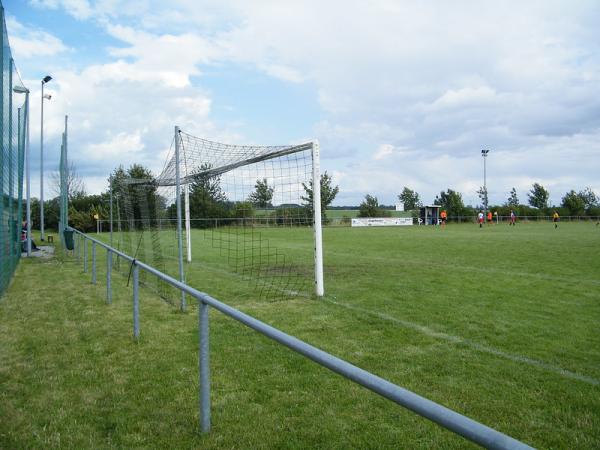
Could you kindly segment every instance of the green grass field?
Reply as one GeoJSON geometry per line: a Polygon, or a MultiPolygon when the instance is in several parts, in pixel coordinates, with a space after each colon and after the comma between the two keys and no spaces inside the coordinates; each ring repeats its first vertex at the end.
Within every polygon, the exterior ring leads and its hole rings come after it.
{"type": "MultiPolygon", "coordinates": [[[[408,389],[539,448],[597,448],[600,441],[600,230],[592,223],[562,223],[557,231],[550,223],[488,226],[450,225],[445,229],[434,227],[364,228],[331,227],[324,230],[326,298],[299,297],[284,301],[261,300],[244,290],[243,283],[227,282],[227,265],[190,267],[187,277],[191,285],[280,329],[408,389]]],[[[22,260],[9,290],[0,300],[0,448],[384,448],[466,448],[471,444],[438,426],[318,366],[212,310],[211,316],[212,433],[198,434],[197,316],[195,307],[182,314],[147,290],[141,290],[141,340],[132,341],[131,290],[123,277],[115,277],[113,305],[104,304],[105,252],[99,252],[98,285],[92,286],[80,263],[60,254],[52,260],[22,260]]],[[[264,229],[273,245],[288,246],[299,261],[310,261],[313,243],[304,236],[310,229],[264,229]]],[[[209,255],[201,240],[194,237],[194,255],[209,255]]]]}

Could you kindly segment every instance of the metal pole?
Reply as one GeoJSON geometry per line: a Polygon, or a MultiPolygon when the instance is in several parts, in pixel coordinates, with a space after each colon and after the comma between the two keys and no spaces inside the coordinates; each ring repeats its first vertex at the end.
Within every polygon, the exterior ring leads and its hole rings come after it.
{"type": "Polygon", "coordinates": [[[85,238],[83,238],[83,249],[84,267],[84,273],[87,273],[87,239],[85,238]]]}
{"type": "Polygon", "coordinates": [[[488,199],[486,181],[486,164],[487,154],[484,154],[484,180],[484,192],[485,198],[484,196],[485,202],[485,207],[486,221],[487,219],[488,199]]]}
{"type": "MultiPolygon", "coordinates": [[[[17,225],[21,219],[17,222],[13,205],[13,200],[16,196],[14,194],[14,177],[15,171],[13,167],[13,156],[14,154],[18,155],[18,151],[14,153],[13,124],[13,72],[14,62],[13,58],[10,57],[8,71],[8,90],[9,94],[8,99],[8,159],[9,172],[8,201],[9,236],[10,248],[9,256],[12,257],[16,256],[17,252],[16,244],[12,229],[13,225],[17,228],[15,231],[19,231],[17,225]]],[[[19,161],[17,157],[17,167],[19,163],[19,161]]],[[[4,194],[2,200],[4,202],[4,194]]],[[[17,253],[20,255],[20,251],[17,253]]]]}
{"type": "Polygon", "coordinates": [[[484,184],[483,188],[484,192],[484,196],[483,200],[485,213],[485,220],[487,220],[488,204],[488,196],[486,178],[486,161],[490,150],[488,149],[482,149],[481,152],[484,162],[484,184]]]}
{"type": "Polygon", "coordinates": [[[139,336],[139,267],[134,261],[133,266],[133,331],[134,337],[136,340],[139,336]]]}
{"type": "Polygon", "coordinates": [[[189,185],[187,182],[184,186],[185,198],[185,219],[186,239],[187,261],[189,264],[192,260],[191,251],[191,231],[190,216],[189,193],[189,185]]]}
{"type": "Polygon", "coordinates": [[[31,234],[31,216],[30,183],[30,156],[29,111],[29,91],[27,91],[26,96],[26,168],[26,200],[27,244],[27,257],[31,256],[31,249],[32,245],[31,234]]]}
{"type": "Polygon", "coordinates": [[[92,284],[96,285],[96,243],[92,241],[92,284]]]}
{"type": "Polygon", "coordinates": [[[315,140],[312,147],[312,155],[313,171],[312,175],[313,181],[313,217],[314,237],[315,253],[314,257],[315,261],[315,292],[318,297],[322,297],[324,293],[323,266],[322,231],[321,216],[321,200],[320,177],[320,151],[319,142],[315,140]]]}
{"type": "Polygon", "coordinates": [[[209,347],[209,306],[204,302],[200,302],[199,313],[199,372],[200,394],[199,404],[200,408],[200,419],[201,431],[205,433],[209,432],[211,427],[210,382],[209,347]]]}
{"type": "Polygon", "coordinates": [[[113,194],[112,185],[112,181],[111,179],[109,186],[109,193],[110,203],[109,207],[110,223],[109,232],[110,230],[110,245],[113,246],[113,194]]]}
{"type": "MultiPolygon", "coordinates": [[[[180,171],[179,156],[179,151],[180,131],[178,126],[175,126],[175,154],[176,176],[176,197],[177,219],[178,252],[179,274],[180,281],[184,284],[183,248],[182,237],[182,222],[181,199],[180,171]]],[[[183,313],[186,309],[186,304],[185,293],[181,290],[181,299],[180,308],[183,313]]]]}
{"type": "Polygon", "coordinates": [[[44,83],[42,79],[41,86],[41,118],[40,141],[40,235],[41,233],[40,239],[43,243],[44,239],[44,204],[43,181],[43,172],[44,168],[43,163],[43,126],[44,108],[43,110],[44,102],[44,83]]]}
{"type": "Polygon", "coordinates": [[[107,264],[106,287],[107,289],[106,294],[107,304],[111,304],[112,302],[111,276],[112,268],[112,253],[110,249],[107,249],[107,264]]]}
{"type": "MultiPolygon", "coordinates": [[[[21,154],[21,148],[24,152],[24,142],[22,138],[21,130],[24,130],[24,123],[22,123],[22,108],[18,106],[17,122],[18,122],[17,145],[17,155],[21,154]]],[[[22,254],[22,214],[21,212],[21,216],[15,219],[17,228],[18,238],[18,248],[19,249],[15,248],[15,254],[22,254]]],[[[18,198],[22,203],[22,183],[18,183],[19,189],[18,198]]],[[[20,165],[20,160],[18,159],[17,167],[20,165]]],[[[21,208],[18,209],[21,211],[21,208]]]]}
{"type": "MultiPolygon", "coordinates": [[[[68,115],[65,116],[64,143],[64,167],[66,171],[66,176],[68,177],[69,169],[68,166],[68,115]]],[[[64,208],[64,220],[63,226],[67,227],[69,226],[68,219],[68,207],[69,201],[68,182],[68,178],[65,181],[66,187],[65,185],[66,196],[64,208]]]]}

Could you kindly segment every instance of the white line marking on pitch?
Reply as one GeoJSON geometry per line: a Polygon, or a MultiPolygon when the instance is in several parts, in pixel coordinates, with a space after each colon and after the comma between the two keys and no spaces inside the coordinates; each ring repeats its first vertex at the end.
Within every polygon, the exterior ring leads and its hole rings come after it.
{"type": "Polygon", "coordinates": [[[354,306],[341,303],[327,299],[322,299],[329,303],[349,309],[368,314],[399,324],[403,326],[420,332],[428,336],[442,339],[455,344],[464,344],[476,350],[487,353],[517,362],[521,362],[533,366],[544,369],[567,378],[578,380],[595,386],[600,385],[600,380],[573,372],[544,362],[519,355],[515,355],[508,353],[459,337],[440,332],[435,331],[425,326],[411,322],[395,318],[395,317],[354,306]]]}

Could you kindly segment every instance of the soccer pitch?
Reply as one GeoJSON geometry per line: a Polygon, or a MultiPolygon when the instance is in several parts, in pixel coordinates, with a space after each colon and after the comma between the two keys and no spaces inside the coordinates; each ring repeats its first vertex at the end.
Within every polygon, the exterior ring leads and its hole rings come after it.
{"type": "MultiPolygon", "coordinates": [[[[249,314],[375,374],[538,448],[594,448],[600,441],[600,264],[600,229],[592,223],[562,223],[557,230],[549,223],[530,224],[478,226],[450,224],[446,227],[324,228],[325,298],[298,297],[282,301],[261,300],[244,291],[241,283],[226,283],[225,270],[204,271],[198,268],[188,271],[188,283],[249,314]]],[[[130,341],[130,291],[116,278],[114,305],[103,305],[104,252],[99,252],[99,285],[91,289],[74,260],[66,258],[58,270],[32,285],[25,277],[41,277],[50,264],[23,260],[12,287],[0,304],[1,375],[4,387],[0,409],[0,444],[7,446],[56,446],[57,434],[64,446],[114,446],[240,448],[468,448],[467,441],[325,370],[213,311],[211,315],[211,343],[213,430],[206,436],[197,435],[197,360],[196,315],[180,314],[147,291],[142,291],[142,339],[136,345],[130,341]],[[69,280],[57,287],[56,276],[69,280]],[[44,301],[35,298],[46,287],[44,301]],[[29,326],[24,330],[22,316],[26,316],[29,326]],[[50,379],[54,390],[45,389],[50,379]]],[[[285,248],[307,262],[298,270],[311,270],[312,242],[297,236],[312,233],[309,229],[264,229],[273,243],[285,248]]],[[[206,252],[199,230],[194,230],[194,254],[206,252]]]]}

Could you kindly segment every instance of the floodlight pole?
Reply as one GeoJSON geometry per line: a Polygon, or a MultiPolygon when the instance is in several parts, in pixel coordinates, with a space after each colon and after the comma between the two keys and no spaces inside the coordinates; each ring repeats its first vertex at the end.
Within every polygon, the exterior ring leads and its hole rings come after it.
{"type": "Polygon", "coordinates": [[[109,180],[109,208],[110,224],[109,228],[110,234],[110,245],[113,246],[113,183],[112,176],[109,180]]]}
{"type": "MultiPolygon", "coordinates": [[[[9,156],[8,160],[9,168],[9,181],[8,198],[9,220],[9,226],[17,226],[21,219],[17,222],[13,206],[13,198],[16,197],[14,190],[14,178],[13,157],[13,147],[14,143],[13,138],[13,88],[13,75],[14,61],[12,57],[9,61],[8,82],[9,87],[8,106],[8,148],[9,156]]],[[[16,250],[14,241],[10,238],[10,256],[12,257],[16,250]]],[[[17,151],[17,166],[19,164],[17,151]]],[[[2,200],[4,203],[4,194],[2,200]]]]}
{"type": "MultiPolygon", "coordinates": [[[[64,215],[63,226],[65,230],[69,227],[68,220],[69,189],[68,180],[69,173],[68,160],[68,115],[65,115],[65,119],[64,132],[63,136],[64,142],[63,146],[64,148],[64,165],[63,165],[65,172],[65,185],[66,195],[64,209],[64,215]]],[[[64,230],[60,230],[61,233],[64,230]]]]}
{"type": "Polygon", "coordinates": [[[41,80],[41,116],[40,139],[40,240],[44,242],[44,189],[43,178],[44,171],[43,158],[43,128],[44,108],[43,110],[45,94],[44,93],[44,85],[53,78],[48,75],[41,80]]]}
{"type": "Polygon", "coordinates": [[[484,202],[485,216],[487,219],[488,205],[488,195],[486,183],[486,161],[488,154],[490,150],[488,149],[482,149],[481,152],[483,158],[484,166],[484,202]]]}

